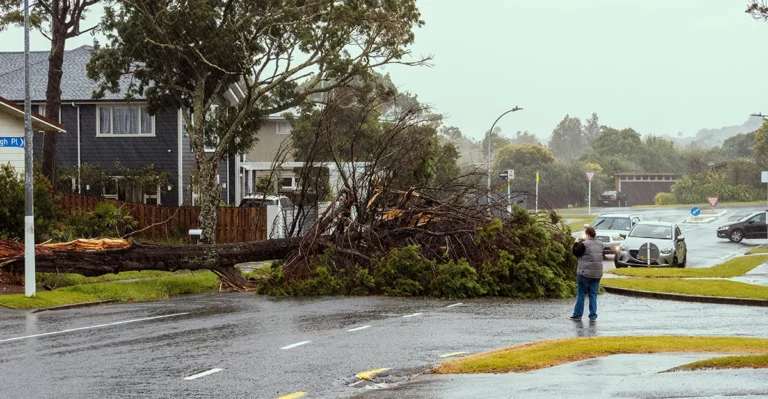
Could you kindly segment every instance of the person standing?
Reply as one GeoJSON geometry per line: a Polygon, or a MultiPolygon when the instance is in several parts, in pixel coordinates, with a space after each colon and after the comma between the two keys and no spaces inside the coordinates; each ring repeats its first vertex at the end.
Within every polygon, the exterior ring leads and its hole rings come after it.
{"type": "Polygon", "coordinates": [[[577,278],[577,298],[573,314],[570,319],[576,321],[580,321],[583,317],[585,297],[589,296],[589,321],[594,322],[597,318],[597,297],[600,281],[603,275],[603,243],[596,238],[596,230],[592,227],[585,228],[586,239],[582,238],[578,239],[573,248],[573,254],[578,257],[577,278]]]}

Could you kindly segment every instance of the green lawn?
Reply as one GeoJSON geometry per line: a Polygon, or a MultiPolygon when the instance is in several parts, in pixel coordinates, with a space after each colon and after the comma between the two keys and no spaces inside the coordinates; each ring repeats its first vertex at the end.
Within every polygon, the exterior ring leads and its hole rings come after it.
{"type": "Polygon", "coordinates": [[[614,269],[606,272],[617,275],[639,277],[662,278],[672,278],[676,277],[689,278],[728,278],[742,276],[756,267],[768,261],[768,255],[763,256],[745,256],[732,259],[722,264],[708,268],[690,269],[668,268],[636,268],[614,269]]]}
{"type": "Polygon", "coordinates": [[[750,249],[747,253],[746,251],[746,255],[763,254],[768,254],[768,247],[762,246],[758,247],[757,247],[750,249]]]}
{"type": "Polygon", "coordinates": [[[566,224],[571,228],[572,232],[580,232],[584,230],[583,225],[591,223],[595,219],[597,215],[593,213],[592,215],[584,214],[575,214],[559,213],[558,215],[562,217],[564,221],[567,220],[570,222],[566,224]]]}
{"type": "Polygon", "coordinates": [[[197,294],[217,291],[218,278],[215,274],[205,271],[192,274],[180,275],[122,283],[109,282],[80,284],[58,289],[51,291],[38,291],[36,297],[26,298],[23,294],[5,295],[0,295],[0,306],[21,309],[44,308],[70,304],[105,300],[132,301],[148,301],[168,298],[185,294],[197,294]]]}
{"type": "Polygon", "coordinates": [[[725,280],[694,280],[672,279],[622,278],[603,278],[601,284],[605,286],[646,291],[704,296],[723,297],[729,297],[751,299],[768,299],[768,287],[749,284],[725,280]]]}
{"type": "Polygon", "coordinates": [[[755,368],[768,368],[768,355],[752,355],[750,356],[733,356],[721,357],[699,361],[676,367],[668,371],[687,371],[713,369],[732,369],[755,368]]]}
{"type": "MultiPolygon", "coordinates": [[[[132,271],[117,273],[112,273],[94,277],[86,277],[78,274],[66,273],[36,273],[37,284],[42,287],[45,286],[56,288],[85,284],[115,281],[139,279],[145,279],[174,276],[174,273],[170,272],[147,270],[149,271],[132,271]]],[[[185,270],[176,274],[189,274],[185,270]]]]}
{"type": "Polygon", "coordinates": [[[523,372],[551,367],[571,362],[617,354],[687,353],[698,352],[705,352],[727,354],[768,354],[768,339],[736,337],[693,337],[671,336],[646,336],[620,337],[601,337],[575,338],[536,342],[528,344],[514,346],[445,362],[433,371],[438,374],[523,372]]]}

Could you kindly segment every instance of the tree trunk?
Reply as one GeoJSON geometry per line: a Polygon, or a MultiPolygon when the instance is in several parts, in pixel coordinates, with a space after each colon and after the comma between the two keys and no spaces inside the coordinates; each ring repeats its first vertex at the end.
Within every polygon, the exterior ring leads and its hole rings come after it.
{"type": "Polygon", "coordinates": [[[218,172],[218,162],[214,162],[214,159],[209,159],[199,165],[198,170],[199,202],[200,210],[198,223],[203,232],[202,242],[208,244],[214,244],[216,241],[216,235],[218,219],[219,207],[221,199],[221,189],[217,180],[218,172]]]}
{"type": "MultiPolygon", "coordinates": [[[[292,238],[243,243],[212,245],[161,245],[133,243],[131,247],[115,250],[81,251],[57,251],[36,255],[36,271],[47,273],[74,273],[86,276],[93,276],[130,271],[156,270],[165,271],[190,270],[210,270],[220,276],[230,285],[237,288],[247,287],[251,285],[234,266],[240,263],[283,259],[298,248],[302,238],[292,238]]],[[[24,268],[23,254],[2,268],[15,273],[22,273],[24,268]]],[[[316,248],[324,248],[326,240],[322,239],[317,242],[316,248]]]]}
{"type": "MultiPolygon", "coordinates": [[[[52,33],[51,51],[49,56],[48,77],[46,93],[46,117],[57,122],[59,118],[61,99],[61,88],[63,60],[66,40],[66,27],[63,21],[54,16],[51,21],[52,25],[52,33]]],[[[57,186],[56,165],[57,167],[57,143],[58,133],[53,131],[49,131],[44,134],[42,169],[44,174],[55,190],[57,186]]]]}

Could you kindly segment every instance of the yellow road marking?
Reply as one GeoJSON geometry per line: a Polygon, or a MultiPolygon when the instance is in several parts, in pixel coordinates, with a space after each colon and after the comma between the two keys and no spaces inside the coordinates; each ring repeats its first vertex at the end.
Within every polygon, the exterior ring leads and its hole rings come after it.
{"type": "Polygon", "coordinates": [[[291,394],[283,396],[282,396],[276,399],[293,399],[300,398],[307,395],[307,392],[296,392],[291,394]]]}
{"type": "Polygon", "coordinates": [[[440,358],[446,358],[455,356],[464,355],[468,354],[468,352],[453,352],[455,353],[451,353],[440,355],[440,358]]]}
{"type": "Polygon", "coordinates": [[[364,380],[369,380],[376,376],[376,375],[386,371],[390,370],[390,368],[380,368],[378,369],[372,370],[364,372],[359,373],[356,375],[359,379],[364,380]]]}

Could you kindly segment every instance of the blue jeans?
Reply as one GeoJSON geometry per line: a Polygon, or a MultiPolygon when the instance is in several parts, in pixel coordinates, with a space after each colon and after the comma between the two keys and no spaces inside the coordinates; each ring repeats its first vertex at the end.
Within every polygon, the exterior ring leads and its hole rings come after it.
{"type": "Polygon", "coordinates": [[[577,275],[577,298],[572,318],[581,318],[584,311],[585,296],[589,295],[589,320],[596,320],[597,316],[597,296],[599,287],[600,279],[589,278],[581,275],[577,275]]]}

